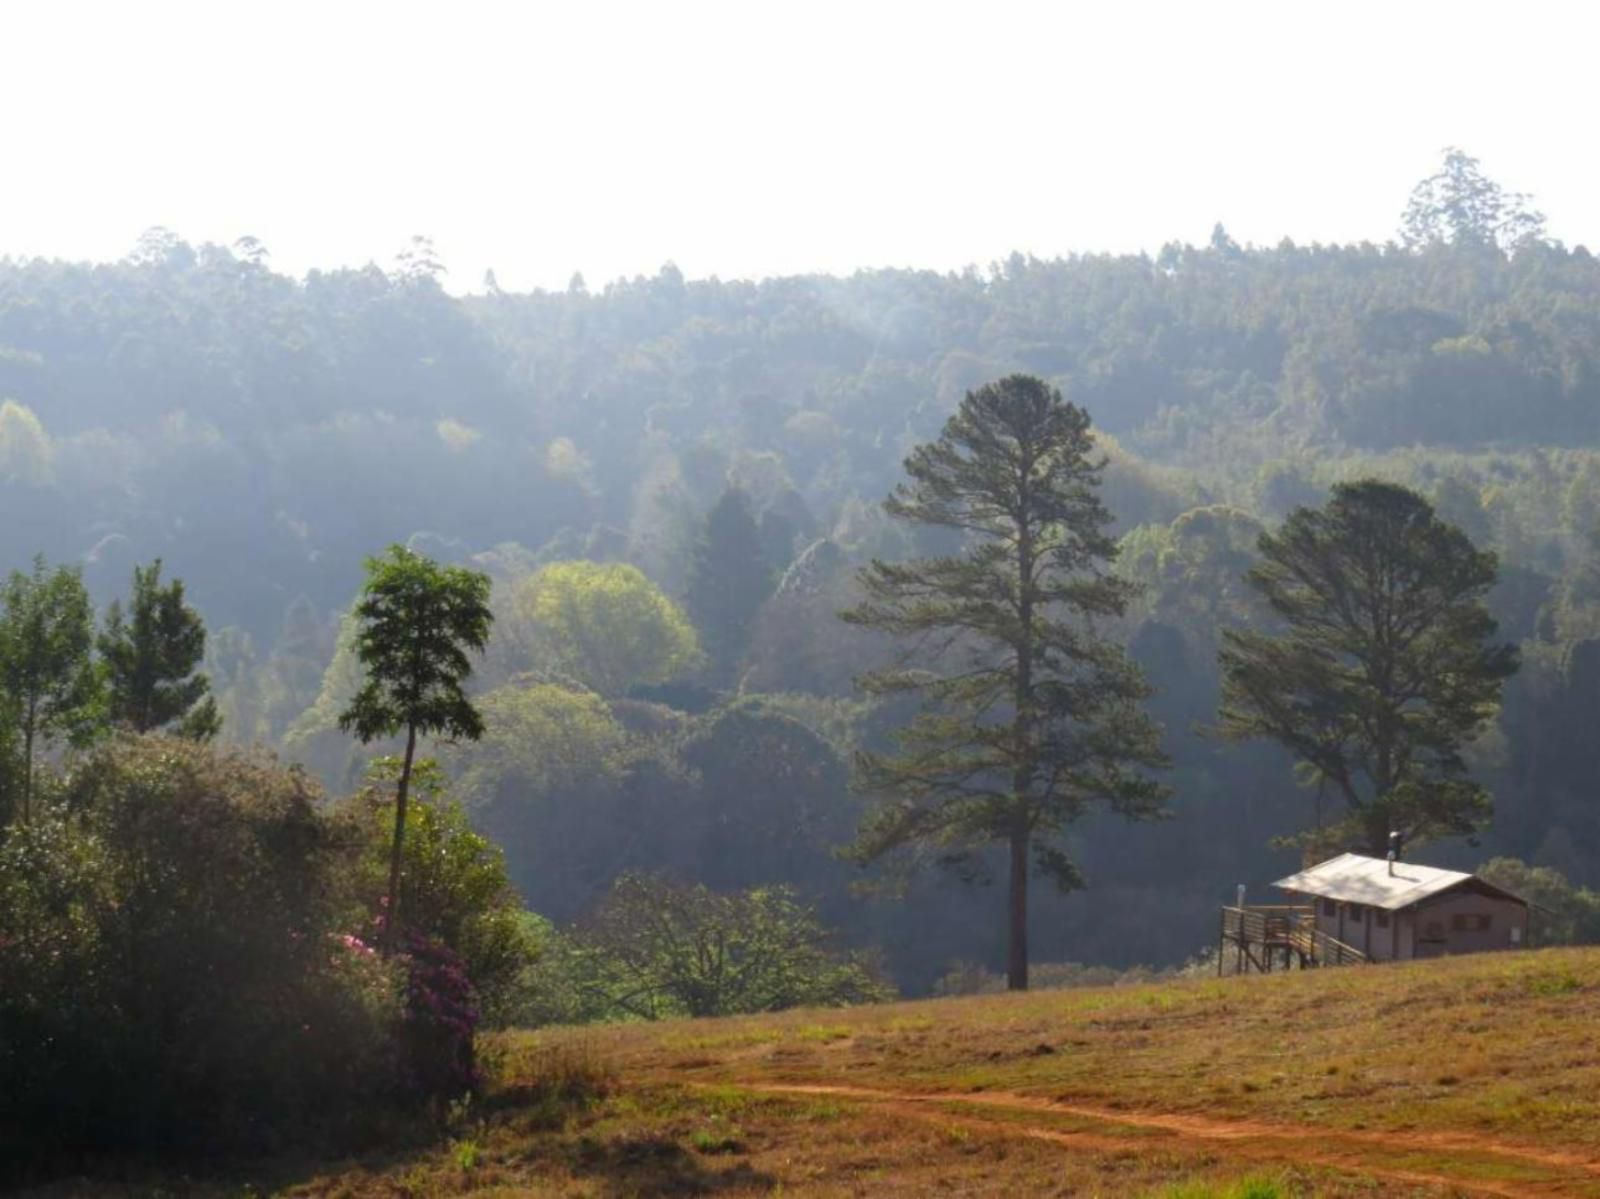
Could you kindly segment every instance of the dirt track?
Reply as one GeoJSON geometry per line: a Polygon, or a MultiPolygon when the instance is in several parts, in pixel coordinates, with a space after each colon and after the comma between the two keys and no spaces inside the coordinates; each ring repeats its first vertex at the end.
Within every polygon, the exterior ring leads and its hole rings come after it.
{"type": "Polygon", "coordinates": [[[1368,1132],[1095,1107],[1013,1093],[904,1092],[840,1085],[737,1082],[743,1090],[771,1095],[828,1096],[894,1110],[911,1118],[939,1120],[1091,1150],[1120,1151],[1153,1147],[1150,1137],[1116,1133],[1116,1127],[1160,1130],[1171,1135],[1158,1141],[1163,1150],[1188,1145],[1212,1149],[1225,1142],[1227,1156],[1256,1163],[1316,1165],[1458,1194],[1506,1196],[1555,1195],[1600,1196],[1600,1160],[1481,1137],[1421,1132],[1368,1132]],[[985,1110],[1079,1118],[1107,1125],[1103,1130],[1071,1130],[1011,1118],[984,1117],[985,1110]],[[1407,1168],[1384,1161],[1408,1155],[1464,1155],[1461,1174],[1407,1168]],[[1473,1176],[1475,1163],[1489,1168],[1524,1167],[1527,1174],[1513,1182],[1473,1176]]]}

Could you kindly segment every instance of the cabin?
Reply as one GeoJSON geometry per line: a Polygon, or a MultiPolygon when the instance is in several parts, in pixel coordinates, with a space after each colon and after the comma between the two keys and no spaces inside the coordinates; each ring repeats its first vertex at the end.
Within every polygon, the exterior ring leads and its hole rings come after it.
{"type": "Polygon", "coordinates": [[[1531,909],[1526,901],[1469,873],[1346,853],[1274,883],[1295,901],[1285,904],[1224,907],[1219,932],[1218,971],[1231,947],[1238,971],[1351,964],[1412,959],[1516,948],[1526,944],[1531,909]]]}

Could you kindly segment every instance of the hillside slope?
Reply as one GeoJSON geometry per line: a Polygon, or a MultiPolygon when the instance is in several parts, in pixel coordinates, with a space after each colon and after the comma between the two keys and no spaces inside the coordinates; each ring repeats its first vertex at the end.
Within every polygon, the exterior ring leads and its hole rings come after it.
{"type": "MultiPolygon", "coordinates": [[[[499,1079],[483,1109],[460,1119],[448,1143],[337,1166],[278,1163],[249,1175],[252,1185],[295,1195],[553,1194],[1060,1195],[1600,1195],[1600,950],[1555,950],[1335,971],[917,1002],[848,1010],[511,1034],[497,1047],[499,1079]]],[[[216,1193],[236,1193],[243,1180],[232,1176],[216,1193]]],[[[94,1194],[81,1182],[56,1194],[94,1194]]]]}

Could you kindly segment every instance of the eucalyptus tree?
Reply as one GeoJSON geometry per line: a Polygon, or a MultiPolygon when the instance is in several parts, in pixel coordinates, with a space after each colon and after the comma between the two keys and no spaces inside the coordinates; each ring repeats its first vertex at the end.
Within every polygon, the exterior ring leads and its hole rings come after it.
{"type": "Polygon", "coordinates": [[[1440,171],[1416,184],[1402,218],[1401,235],[1405,245],[1413,249],[1440,243],[1472,243],[1510,250],[1545,237],[1545,215],[1532,206],[1532,198],[1526,194],[1509,192],[1482,171],[1479,161],[1459,148],[1447,148],[1440,171]]]}

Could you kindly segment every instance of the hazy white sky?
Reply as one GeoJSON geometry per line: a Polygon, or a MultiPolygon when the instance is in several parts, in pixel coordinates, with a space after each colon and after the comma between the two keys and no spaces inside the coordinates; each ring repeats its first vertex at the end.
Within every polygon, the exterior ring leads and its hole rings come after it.
{"type": "Polygon", "coordinates": [[[741,277],[885,265],[951,268],[1023,252],[1154,249],[1171,238],[1201,242],[1219,218],[1241,242],[1381,240],[1391,235],[1411,184],[1435,168],[1444,145],[1461,144],[1507,187],[1535,194],[1557,238],[1600,248],[1600,169],[1593,151],[1600,8],[1588,3],[1154,3],[850,2],[446,3],[0,2],[1,253],[105,259],[123,256],[144,228],[163,224],[195,243],[259,236],[281,270],[390,261],[413,232],[433,236],[454,290],[475,290],[488,266],[505,287],[560,286],[579,269],[593,286],[675,261],[689,276],[741,277]]]}

